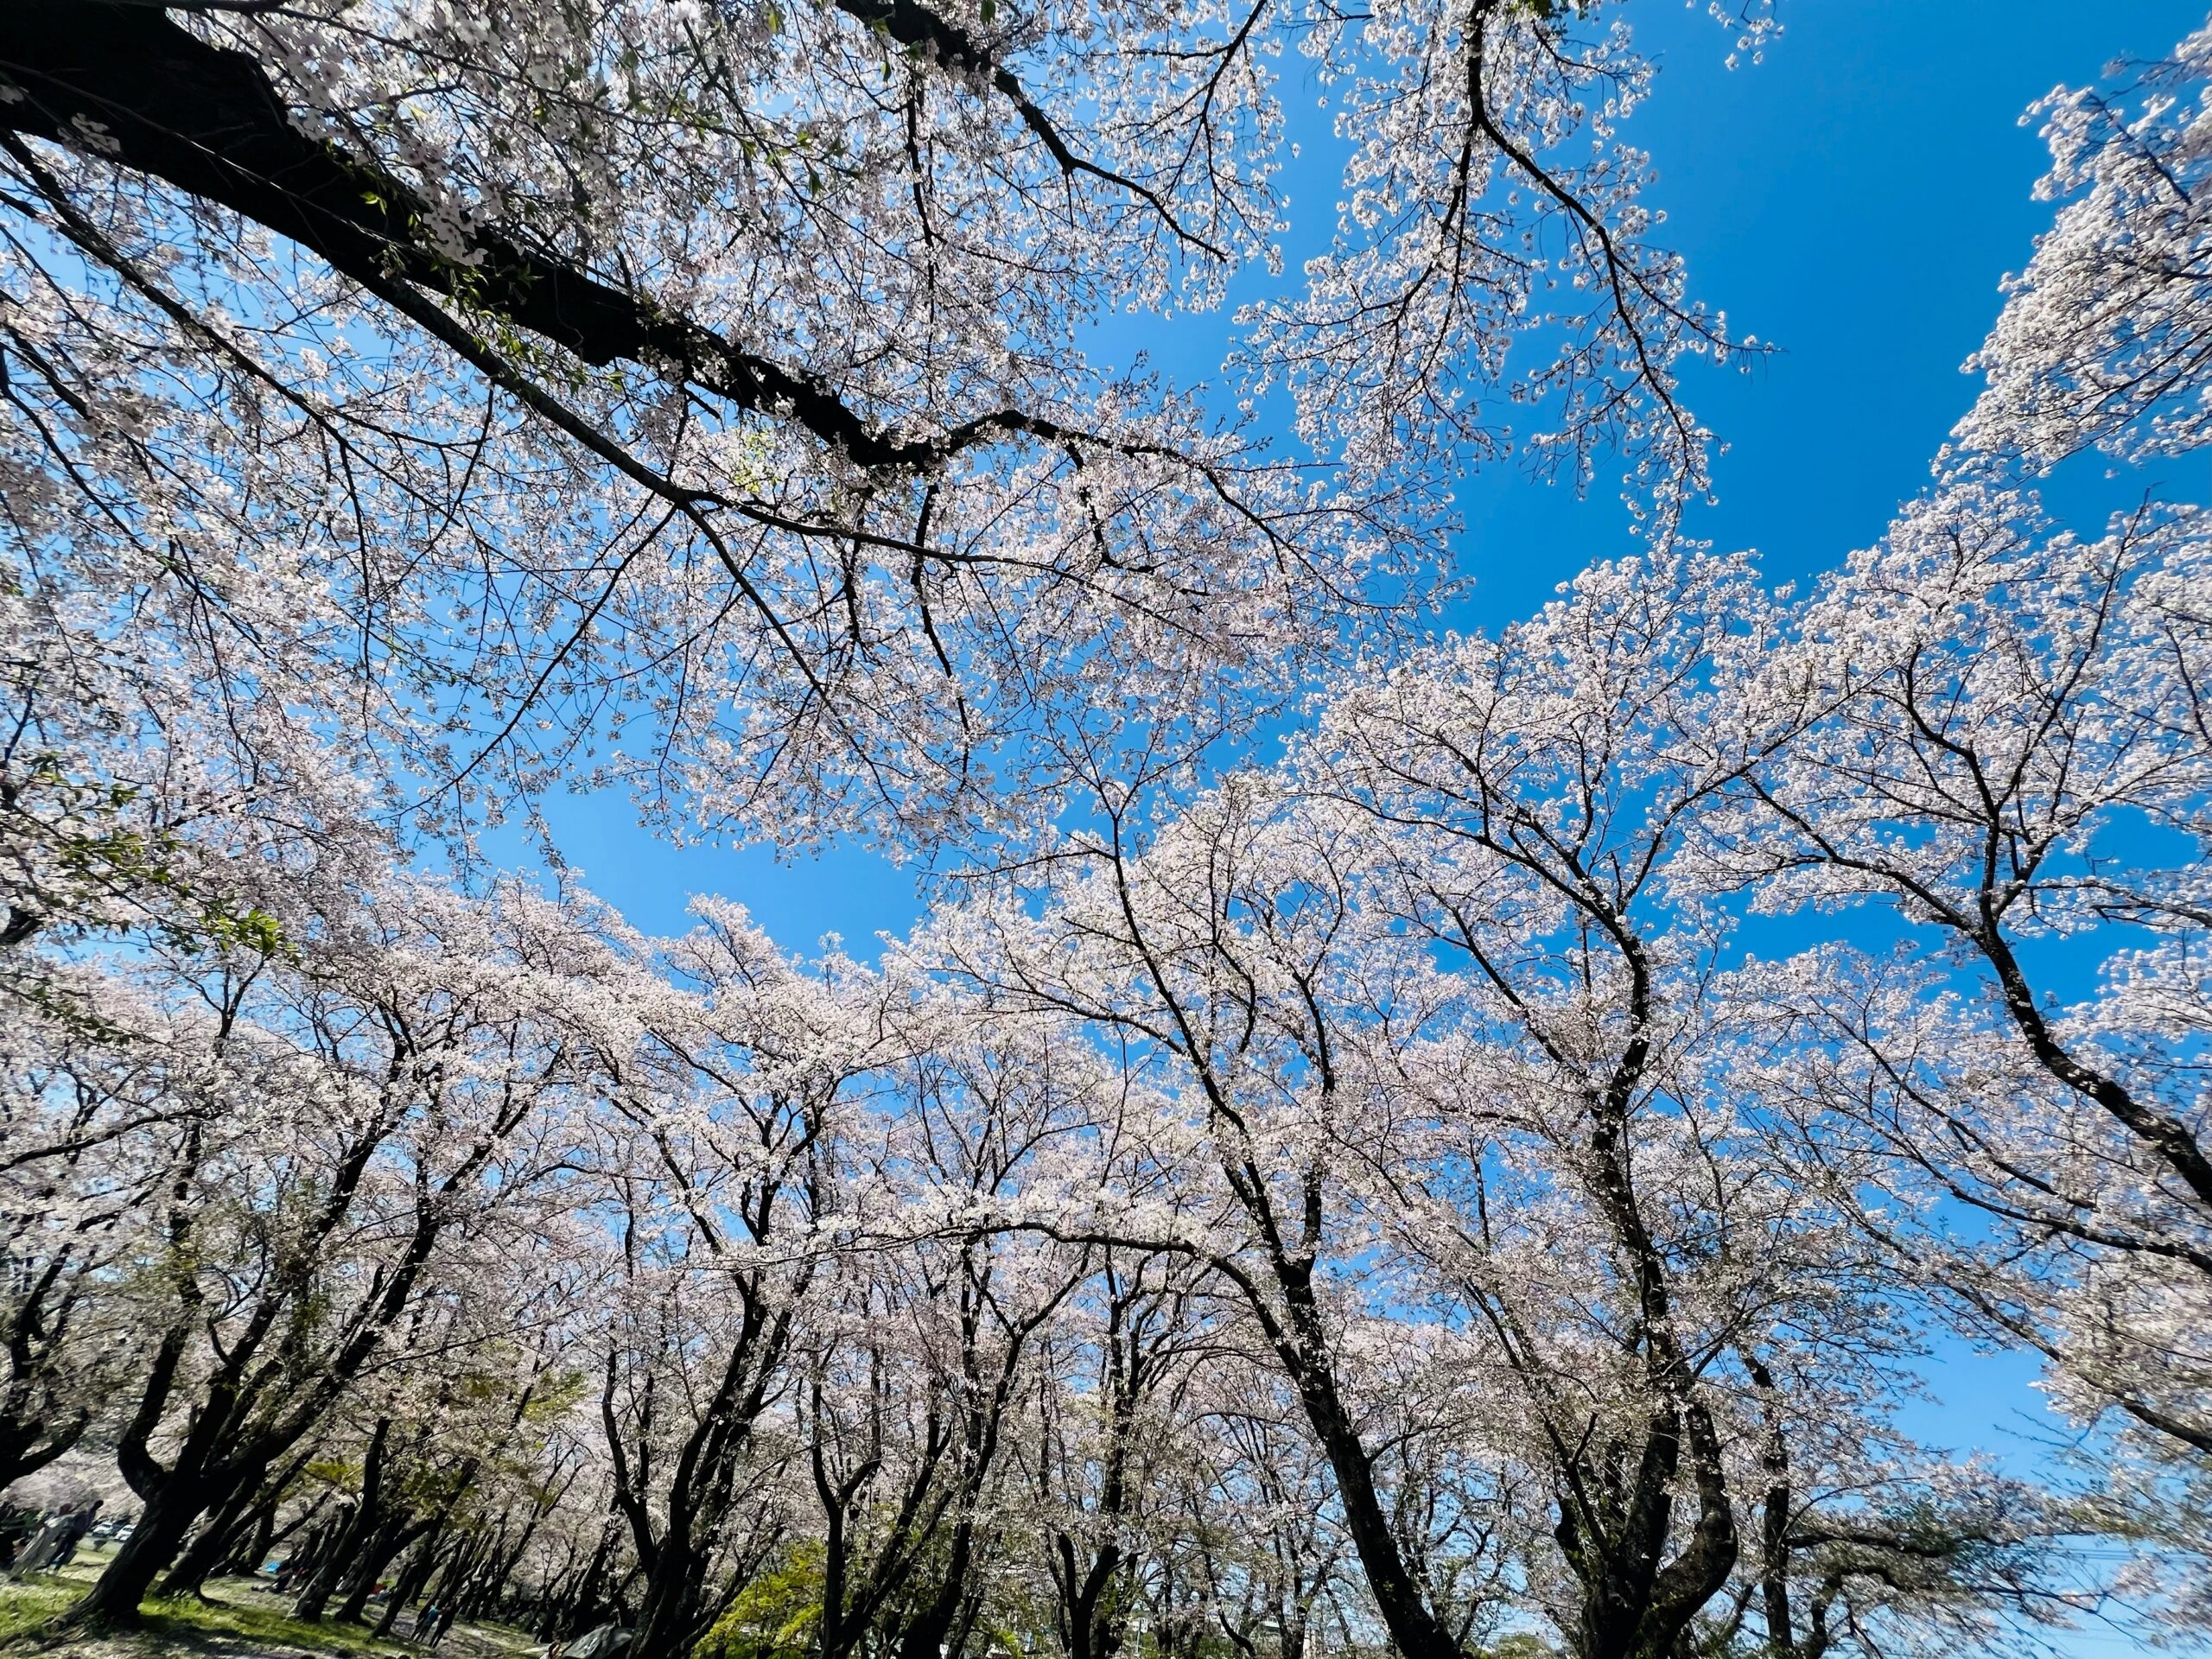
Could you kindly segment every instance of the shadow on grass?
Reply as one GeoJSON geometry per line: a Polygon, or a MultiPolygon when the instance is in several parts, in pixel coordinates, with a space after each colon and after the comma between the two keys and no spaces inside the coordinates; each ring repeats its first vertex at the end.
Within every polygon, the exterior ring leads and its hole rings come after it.
{"type": "Polygon", "coordinates": [[[264,1659],[272,1655],[403,1656],[417,1651],[403,1643],[377,1639],[359,1627],[301,1621],[289,1617],[282,1606],[257,1605],[251,1591],[201,1600],[149,1601],[139,1625],[132,1630],[96,1636],[53,1635],[48,1627],[81,1595],[84,1585],[68,1579],[45,1578],[21,1584],[0,1584],[0,1645],[13,1652],[128,1656],[172,1654],[205,1655],[213,1659],[264,1659]]]}

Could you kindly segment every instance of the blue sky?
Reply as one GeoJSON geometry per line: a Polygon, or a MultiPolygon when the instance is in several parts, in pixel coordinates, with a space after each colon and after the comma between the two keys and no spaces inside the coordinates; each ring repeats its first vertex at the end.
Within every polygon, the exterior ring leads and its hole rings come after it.
{"type": "MultiPolygon", "coordinates": [[[[2051,209],[2031,197],[2045,155],[2023,108],[2058,83],[2089,80],[2113,56],[2156,54],[2204,20],[2203,1],[1783,0],[1784,33],[1759,66],[1724,67],[1731,37],[1681,0],[1630,0],[1624,11],[1662,64],[1654,96],[1630,124],[1629,137],[1654,155],[1670,242],[1688,255],[1694,292],[1780,350],[1748,374],[1694,368],[1684,397],[1728,448],[1714,466],[1719,504],[1695,512],[1689,531],[1728,548],[1755,548],[1773,578],[1804,578],[1876,537],[1900,501],[1925,486],[1930,459],[1975,390],[1959,368],[1995,317],[2001,276],[2023,265],[2051,209]]],[[[588,884],[648,930],[678,929],[688,893],[715,890],[741,899],[782,944],[804,950],[833,930],[865,956],[878,930],[900,931],[919,912],[912,877],[855,849],[779,866],[766,850],[672,849],[640,830],[626,802],[605,797],[550,803],[557,838],[588,884]]],[[[1490,626],[1529,612],[1581,565],[1632,547],[1615,487],[1602,479],[1586,497],[1531,483],[1507,464],[1457,486],[1469,521],[1460,556],[1477,588],[1458,622],[1490,626]]],[[[1910,1410],[1914,1430],[1954,1446],[1986,1446],[2017,1468],[2037,1461],[2021,1430],[2056,1428],[2040,1411],[2030,1362],[1940,1347],[1927,1375],[1938,1402],[1910,1410]]],[[[1113,323],[1095,341],[1103,359],[1145,340],[1160,367],[1185,384],[1214,378],[1227,333],[1221,318],[1113,323]]],[[[1293,258],[1325,241],[1336,192],[1325,138],[1298,132],[1308,158],[1290,179],[1293,258]]],[[[2103,480],[2096,467],[2076,468],[2056,493],[2069,508],[2092,509],[2145,487],[2200,501],[2211,493],[2202,457],[2146,479],[2103,480]]],[[[2069,1648],[2083,1656],[2133,1649],[2083,1637],[2069,1648]]]]}
{"type": "MultiPolygon", "coordinates": [[[[1753,548],[1776,579],[1804,577],[1877,537],[1898,503],[1926,484],[1929,460],[1971,397],[1974,384],[1959,370],[1996,315],[2000,276],[2023,264],[2050,210],[2031,198],[2044,151],[2020,111],[2056,84],[2090,79],[2113,56],[2158,54],[2204,19],[2203,1],[2145,0],[2087,6],[2069,0],[1783,0],[1784,33],[1760,64],[1726,68],[1730,36],[1705,17],[1703,0],[1631,0],[1621,10],[1662,62],[1656,91],[1627,130],[1655,157],[1670,241],[1688,256],[1694,292],[1778,350],[1747,374],[1693,365],[1683,395],[1727,448],[1715,463],[1718,505],[1695,512],[1689,530],[1726,548],[1753,548]]],[[[833,931],[865,955],[878,930],[900,930],[919,912],[912,877],[859,850],[840,849],[782,866],[766,849],[674,849],[643,833],[627,801],[604,796],[549,803],[562,850],[593,887],[648,930],[677,928],[687,894],[714,890],[742,899],[780,942],[803,949],[833,931]]],[[[1603,477],[1586,496],[1530,482],[1509,462],[1456,484],[1468,524],[1459,557],[1477,585],[1457,623],[1491,626],[1529,612],[1583,564],[1631,549],[1617,490],[1603,477]]],[[[1117,321],[1099,331],[1094,350],[1108,361],[1144,341],[1159,366],[1185,385],[1216,378],[1228,327],[1217,317],[1117,321]]],[[[1324,242],[1337,193],[1325,135],[1299,132],[1308,158],[1290,178],[1293,258],[1324,242]]],[[[2155,480],[2168,493],[2202,499],[2204,461],[2155,480]]]]}

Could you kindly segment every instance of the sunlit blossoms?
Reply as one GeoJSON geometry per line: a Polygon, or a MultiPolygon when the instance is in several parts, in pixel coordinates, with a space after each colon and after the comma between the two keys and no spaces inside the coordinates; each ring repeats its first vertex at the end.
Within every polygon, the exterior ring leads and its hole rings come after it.
{"type": "Polygon", "coordinates": [[[2008,300],[1987,341],[1967,366],[1986,375],[1989,385],[1956,434],[1967,449],[2044,467],[2090,446],[2120,456],[2185,454],[2204,442],[2212,410],[2212,346],[2205,316],[2212,300],[2212,232],[2203,202],[2212,152],[2212,32],[2201,31],[2179,43],[2167,60],[2117,65],[2107,85],[2056,90],[2037,107],[2053,162],[2040,191],[2063,204],[2025,270],[2010,281],[2008,300]]]}
{"type": "MultiPolygon", "coordinates": [[[[2202,456],[2204,73],[2212,37],[2044,104],[2056,216],[1972,365],[1986,389],[1885,534],[1794,587],[1691,537],[1711,441],[1683,399],[1690,360],[1746,353],[1662,241],[1630,127],[1655,69],[1613,8],[1509,0],[1436,7],[686,3],[151,5],[22,0],[0,17],[0,1491],[52,1507],[97,1494],[136,1522],[53,1633],[126,1628],[149,1602],[270,1572],[296,1619],[429,1639],[454,1616],[643,1659],[1677,1659],[2029,1651],[2088,1619],[2191,1640],[2212,1621],[2212,1148],[2204,1072],[2212,1031],[2212,522],[2132,476],[2117,512],[2064,523],[2068,457],[2202,456]],[[657,938],[570,880],[496,868],[556,790],[626,790],[658,832],[805,847],[849,836],[931,868],[926,914],[900,937],[796,951],[716,895],[657,938]],[[1455,477],[1513,451],[1582,486],[1621,473],[1624,543],[1508,626],[1442,629],[1455,477]],[[1926,1444],[1909,1408],[1938,1344],[2024,1355],[2072,1445],[2024,1471],[1926,1444]],[[1099,318],[1212,308],[1259,277],[1220,378],[1090,361],[1099,318]],[[1327,251],[1282,272],[1288,88],[1321,99],[1345,166],[1327,251]]],[[[1776,35],[1766,9],[1715,7],[1751,58],[1776,35]]]]}

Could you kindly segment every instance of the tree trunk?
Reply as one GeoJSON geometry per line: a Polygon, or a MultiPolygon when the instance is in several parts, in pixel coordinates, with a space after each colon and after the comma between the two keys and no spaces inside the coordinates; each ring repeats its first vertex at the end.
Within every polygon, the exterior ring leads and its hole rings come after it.
{"type": "Polygon", "coordinates": [[[206,1529],[195,1538],[156,1594],[162,1598],[199,1593],[206,1578],[219,1572],[254,1577],[278,1537],[288,1535],[315,1516],[324,1500],[321,1497],[279,1535],[276,1518],[285,1494],[309,1461],[311,1452],[302,1452],[277,1475],[254,1486],[241,1484],[231,1503],[223,1509],[220,1524],[206,1529]]]}
{"type": "Polygon", "coordinates": [[[697,1634],[695,1628],[707,1563],[696,1558],[686,1540],[673,1536],[663,1541],[659,1557],[647,1578],[635,1635],[625,1659],[682,1659],[697,1634]]]}
{"type": "Polygon", "coordinates": [[[568,1640],[588,1628],[586,1617],[598,1611],[603,1599],[607,1572],[622,1530],[619,1518],[610,1514],[603,1524],[601,1533],[590,1560],[563,1595],[561,1603],[538,1633],[550,1640],[568,1640]]]}
{"type": "Polygon", "coordinates": [[[474,1572],[484,1546],[481,1540],[465,1540],[448,1560],[435,1589],[429,1598],[441,1607],[457,1605],[474,1572]]]}
{"type": "Polygon", "coordinates": [[[1122,1552],[1110,1538],[1091,1554],[1087,1565],[1078,1562],[1073,1537],[1064,1530],[1054,1535],[1053,1574],[1060,1592],[1065,1642],[1070,1659],[1114,1659],[1120,1644],[1121,1632],[1112,1596],[1123,1564],[1122,1552]]]}
{"type": "Polygon", "coordinates": [[[326,1604],[359,1555],[372,1543],[385,1527],[382,1500],[391,1422],[390,1417],[380,1417],[376,1422],[364,1454],[359,1502],[347,1523],[334,1543],[329,1556],[317,1563],[312,1580],[295,1606],[294,1618],[313,1623],[322,1618],[326,1604]]]}
{"type": "Polygon", "coordinates": [[[1277,1255],[1270,1265],[1291,1317],[1287,1329],[1258,1301],[1269,1336],[1337,1480],[1339,1501],[1357,1558],[1386,1628],[1404,1659],[1465,1659],[1459,1643],[1432,1611],[1408,1566],[1375,1483],[1372,1462],[1337,1382],[1308,1267],[1277,1255]]]}
{"type": "Polygon", "coordinates": [[[425,1529],[428,1523],[417,1523],[411,1527],[396,1519],[370,1535],[357,1556],[345,1582],[346,1593],[334,1617],[340,1623],[358,1624],[365,1621],[367,1602],[385,1569],[402,1550],[425,1529]]]}
{"type": "Polygon", "coordinates": [[[251,1576],[257,1573],[268,1559],[276,1541],[276,1503],[273,1501],[257,1507],[248,1523],[233,1534],[237,1541],[224,1568],[233,1574],[251,1576]]]}
{"type": "Polygon", "coordinates": [[[158,1587],[157,1597],[165,1599],[201,1596],[203,1582],[224,1563],[251,1503],[251,1494],[242,1489],[207,1518],[158,1587]]]}
{"type": "Polygon", "coordinates": [[[289,1583],[299,1584],[314,1575],[321,1567],[343,1537],[353,1519],[353,1506],[343,1503],[335,1512],[315,1521],[287,1560],[289,1583]]]}
{"type": "Polygon", "coordinates": [[[208,1495],[172,1478],[147,1497],[137,1523],[94,1586],[66,1615],[66,1624],[72,1630],[99,1630],[129,1628],[139,1621],[141,1606],[156,1580],[181,1548],[190,1528],[205,1506],[208,1495]]]}
{"type": "Polygon", "coordinates": [[[334,1533],[327,1537],[310,1567],[308,1581],[296,1601],[291,1617],[308,1624],[320,1621],[346,1566],[351,1562],[359,1541],[363,1518],[357,1509],[342,1519],[334,1533]]]}
{"type": "Polygon", "coordinates": [[[899,1637],[899,1659],[938,1659],[952,1645],[947,1641],[958,1620],[967,1586],[972,1548],[973,1524],[963,1518],[955,1528],[946,1568],[936,1592],[927,1599],[907,1623],[899,1637]]]}
{"type": "Polygon", "coordinates": [[[90,1421],[88,1414],[79,1414],[59,1427],[51,1428],[42,1417],[13,1421],[0,1416],[0,1491],[60,1458],[77,1445],[90,1421]]]}
{"type": "Polygon", "coordinates": [[[397,1580],[373,1631],[379,1639],[389,1635],[404,1607],[416,1599],[437,1564],[438,1530],[434,1530],[423,1540],[397,1580]]]}
{"type": "Polygon", "coordinates": [[[519,1567],[531,1542],[535,1536],[545,1512],[542,1508],[534,1513],[524,1527],[515,1546],[503,1554],[495,1547],[487,1564],[487,1595],[495,1605],[519,1567]]]}

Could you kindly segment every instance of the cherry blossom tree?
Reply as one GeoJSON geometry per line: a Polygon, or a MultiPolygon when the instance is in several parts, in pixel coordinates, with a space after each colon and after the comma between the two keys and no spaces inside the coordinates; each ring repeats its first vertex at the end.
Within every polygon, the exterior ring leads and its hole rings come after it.
{"type": "Polygon", "coordinates": [[[2208,177],[2208,120],[2212,118],[2212,32],[2198,30],[2159,61],[2114,64],[2103,85],[2056,90],[2029,112],[2041,116],[2052,162],[2037,193],[2062,204],[2024,270],[2006,281],[2007,302],[1985,345],[1967,363],[1988,385],[1955,434],[1965,463],[1985,458],[2043,469],[2090,447],[2126,459],[2186,453],[2204,442],[2212,385],[2211,274],[2205,264],[2204,186],[2208,177]]]}
{"type": "MultiPolygon", "coordinates": [[[[10,1022],[4,1077],[5,1170],[0,1176],[0,1215],[5,1224],[5,1386],[0,1393],[0,1476],[10,1485],[67,1453],[92,1425],[106,1396],[128,1382],[138,1354],[102,1294],[103,1276],[130,1257],[139,1232],[135,1218],[160,1190],[164,1168],[148,1131],[166,1116],[159,1101],[148,1099],[138,1079],[102,1052],[105,1033],[79,1020],[20,1007],[10,1022]]],[[[82,1011],[81,992],[60,1003],[71,1014],[82,1011]]]]}
{"type": "MultiPolygon", "coordinates": [[[[1973,1555],[1990,1523],[1937,1493],[1943,1474],[1885,1427],[1860,1379],[1900,1375],[1912,1345],[1874,1255],[1853,1236],[1853,1212],[1771,1151],[1770,1078],[1795,1075],[1727,973],[1732,920],[1703,878],[1703,842],[1729,811],[1735,782],[1796,735],[1789,719],[1752,719],[1728,688],[1773,652],[1783,619],[1742,562],[1688,555],[1593,568],[1530,623],[1442,648],[1329,711],[1302,766],[1326,800],[1357,804],[1388,829],[1376,902],[1465,971],[1458,1029],[1406,1070],[1405,1094],[1435,1091],[1435,1150],[1398,1176],[1406,1247],[1429,1255],[1492,1342],[1477,1351],[1517,1396],[1507,1454],[1525,1460],[1557,1515],[1548,1613],[1581,1654],[1663,1652],[1694,1627],[1703,1641],[1732,1640],[1750,1615],[1771,1650],[1827,1648],[1840,1596],[1873,1638],[1865,1594],[1917,1574],[1923,1597],[1939,1606],[1947,1590],[1916,1553],[1935,1546],[1973,1555]],[[1815,1564],[1839,1529],[1868,1552],[1823,1580],[1815,1564]],[[1853,1491],[1874,1513],[1829,1510],[1823,1491],[1853,1491]],[[1899,1506],[1921,1516],[1912,1528],[1882,1517],[1899,1506]]],[[[1469,1426],[1475,1444],[1500,1432],[1495,1421],[1469,1426]]]]}
{"type": "Polygon", "coordinates": [[[2203,1453],[2205,1363],[2192,1310],[2203,1296],[2207,1182],[2197,1046],[2206,784],[2203,523],[2194,511],[2143,506],[2089,538],[2060,529],[2028,494],[1963,483],[1920,502],[1809,598],[1789,644],[1758,667],[1743,696],[1801,729],[1745,779],[1740,815],[1725,828],[1721,860],[1757,880],[1758,903],[1776,909],[1884,905],[1929,949],[1890,957],[1832,948],[1773,981],[1777,1027],[1797,1022],[1808,1060],[1821,1053],[1833,1142],[1872,1138],[1896,1162],[1885,1184],[1906,1204],[1880,1230],[1980,1327],[2044,1354],[2057,1399],[2086,1421],[2107,1417],[2203,1453]],[[2068,976],[2060,944],[2101,963],[2094,983],[2068,976]],[[1978,1218],[1954,1229],[1945,1204],[1978,1218]]]}
{"type": "Polygon", "coordinates": [[[774,1412],[795,1386],[804,1310],[836,1275],[833,1251],[840,1230],[856,1224],[851,1092],[874,1065],[864,984],[846,983],[856,971],[833,963],[811,979],[785,959],[734,906],[702,905],[697,928],[666,950],[667,981],[636,1010],[637,1038],[609,1068],[615,1079],[601,1166],[620,1263],[620,1290],[604,1328],[598,1406],[617,1513],[640,1573],[637,1647],[642,1656],[683,1655],[722,1614],[781,1535],[778,1473],[794,1451],[774,1412]]]}
{"type": "Polygon", "coordinates": [[[172,1142],[139,1243],[140,1321],[155,1334],[117,1443],[120,1468],[145,1505],[130,1539],[72,1618],[92,1624],[125,1622],[199,1516],[257,1484],[320,1423],[343,1390],[435,1334],[448,1271],[545,1222],[534,1210],[560,1160],[550,1132],[576,1077],[559,1018],[576,984],[606,970],[589,908],[512,890],[487,907],[404,879],[349,906],[327,936],[291,948],[130,966],[167,994],[160,1082],[172,1142]]]}
{"type": "Polygon", "coordinates": [[[1123,1252],[1107,1246],[1071,1310],[1040,1341],[1033,1443],[1025,1450],[1038,1508],[1027,1522],[1043,1544],[1056,1637],[1069,1659],[1113,1659],[1126,1642],[1144,1573],[1164,1542],[1153,1535],[1197,1439],[1190,1419],[1197,1364],[1225,1358],[1205,1315],[1202,1274],[1175,1253],[1123,1252]]]}
{"type": "MultiPolygon", "coordinates": [[[[2207,1554],[2212,1157],[2203,1143],[2209,543],[2198,511],[2148,501],[2088,536],[2054,524],[2018,477],[2095,445],[2122,462],[2199,445],[2196,248],[2206,37],[2108,88],[2047,101],[2058,214],[1975,365],[1989,380],[1936,490],[1800,598],[1681,535],[1707,437],[1678,397],[1687,362],[1755,349],[1691,297],[1624,135],[1653,67],[1602,5],[1059,7],[900,0],[449,8],[22,2],[0,17],[0,1480],[108,1456],[143,1508],[73,1623],[109,1626],[284,1547],[302,1618],[366,1621],[372,1592],[569,1636],[619,1620],[639,1659],[961,1659],[1046,1646],[1074,1659],[1766,1656],[1991,1649],[2094,1602],[2065,1541],[2095,1529],[2144,1546],[2113,1582],[2178,1625],[2205,1611],[2146,1575],[2207,1554]],[[492,874],[476,832],[565,785],[632,788],[664,830],[804,842],[848,830],[944,859],[931,912],[878,963],[787,952],[728,899],[698,899],[681,938],[645,938],[584,892],[492,874]],[[1416,632],[1455,472],[1514,448],[1584,485],[1615,455],[1654,534],[1496,634],[1416,632]],[[1897,1413],[1939,1322],[2033,1352],[2103,1468],[2070,1500],[1916,1444],[1897,1413]],[[1277,261],[1288,52],[1344,144],[1344,202],[1326,253],[1243,309],[1219,387],[1094,365],[1084,343],[1109,311],[1202,309],[1277,261]],[[1817,936],[1786,962],[1760,957],[1776,912],[1817,936]],[[1280,393],[1294,429],[1269,445],[1250,410],[1280,393]]],[[[1752,54],[1771,17],[1719,9],[1752,54]]]]}
{"type": "Polygon", "coordinates": [[[1738,823],[1746,781],[1792,754],[1808,728],[1796,704],[1749,702],[1737,691],[1783,660],[1789,618],[1742,561],[1681,550],[1591,570],[1536,619],[1491,639],[1451,640],[1381,675],[1355,670],[1286,766],[1153,811],[1111,789],[1030,897],[989,887],[937,918],[909,947],[1001,1019],[1075,1019],[1147,1088],[1105,1120],[1164,1184],[1150,1191],[1110,1166],[1028,1224],[1061,1237],[1111,1237],[1179,1250],[1220,1277],[1298,1399],[1377,1618],[1397,1645],[1458,1655],[1518,1618],[1545,1619],[1581,1655],[1666,1654],[1682,1641],[1755,1638],[1791,1650],[1940,1624],[1942,1607],[2007,1599],[2024,1618],[2056,1611],[2027,1503],[2006,1525],[1974,1510],[1961,1481],[1885,1427],[1884,1393],[1907,1376],[1914,1340],[1891,1263],[1859,1233],[1856,1209],[1777,1150],[1806,1075],[1732,964],[1738,869],[1716,855],[1738,823]],[[1993,1551],[2013,1565],[1967,1589],[1993,1551]]]}
{"type": "MultiPolygon", "coordinates": [[[[1646,167],[1618,131],[1649,76],[1628,35],[1570,7],[1491,3],[1351,20],[1323,6],[1125,6],[1025,13],[855,0],[825,7],[617,5],[573,17],[531,5],[454,17],[401,7],[29,3],[5,22],[8,499],[26,598],[61,607],[123,592],[201,678],[387,746],[448,817],[583,777],[633,787],[689,829],[777,839],[851,827],[896,842],[963,837],[1052,805],[1064,782],[1025,741],[1040,713],[1087,706],[1109,683],[1167,720],[1194,701],[1272,706],[1370,606],[1392,604],[1432,562],[1434,453],[1496,450],[1511,401],[1541,408],[1527,442],[1586,474],[1598,450],[1623,448],[1663,504],[1701,487],[1705,436],[1675,396],[1680,357],[1731,350],[1636,198],[1646,167]],[[1351,158],[1339,246],[1311,295],[1255,321],[1250,382],[1292,381],[1334,472],[1205,415],[1191,388],[1090,365],[1077,335],[1109,309],[1211,306],[1240,266],[1276,263],[1283,124],[1273,66],[1287,46],[1306,54],[1366,143],[1351,158]],[[1527,376],[1504,369],[1509,340],[1566,341],[1527,376]],[[1370,409],[1376,432],[1332,431],[1325,409],[1370,409]]],[[[1736,20],[1747,41],[1771,28],[1758,8],[1736,20]]]]}

